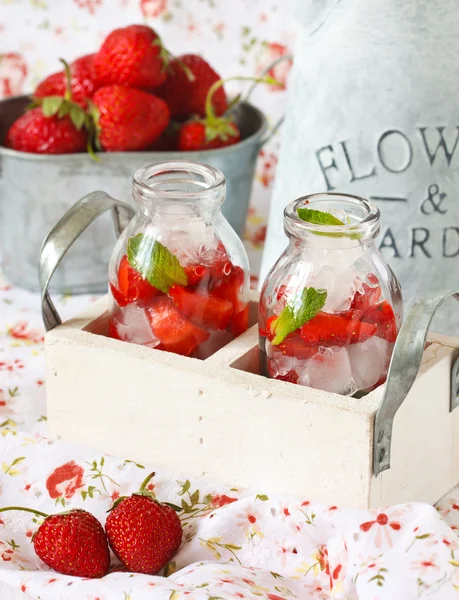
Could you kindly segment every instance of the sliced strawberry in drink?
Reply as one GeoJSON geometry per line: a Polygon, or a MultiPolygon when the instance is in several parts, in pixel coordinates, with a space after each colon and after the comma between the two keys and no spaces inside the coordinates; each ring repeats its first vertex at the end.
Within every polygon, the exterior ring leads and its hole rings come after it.
{"type": "Polygon", "coordinates": [[[267,337],[269,341],[273,340],[276,334],[275,333],[272,326],[273,324],[277,319],[277,315],[271,315],[266,321],[265,328],[261,327],[259,327],[259,331],[260,335],[267,337]]]}
{"type": "Polygon", "coordinates": [[[369,283],[364,282],[362,285],[362,291],[356,292],[352,301],[350,308],[353,310],[366,311],[378,302],[381,297],[381,290],[378,279],[374,274],[370,274],[367,278],[369,283]]]}
{"type": "Polygon", "coordinates": [[[295,370],[291,370],[284,375],[280,375],[280,374],[274,377],[274,379],[292,383],[297,385],[298,379],[298,374],[295,370]]]}
{"type": "Polygon", "coordinates": [[[240,296],[245,277],[244,271],[241,267],[233,265],[226,260],[226,267],[224,264],[219,277],[215,271],[210,291],[210,294],[215,297],[221,299],[226,300],[232,303],[234,307],[237,307],[240,302],[240,296]],[[228,272],[226,276],[224,272],[228,272]],[[231,265],[231,271],[229,266],[229,265],[231,265]]]}
{"type": "Polygon", "coordinates": [[[121,307],[123,307],[133,302],[135,302],[141,306],[147,306],[155,296],[159,295],[161,292],[150,284],[147,280],[143,278],[141,274],[129,264],[127,256],[125,254],[121,260],[118,272],[118,289],[110,283],[111,292],[117,304],[121,307]]]}
{"type": "Polygon", "coordinates": [[[113,318],[109,319],[108,327],[109,337],[116,339],[121,340],[117,330],[116,324],[113,318]]]}
{"type": "Polygon", "coordinates": [[[242,310],[234,314],[231,319],[230,324],[230,330],[234,337],[237,337],[243,333],[248,329],[249,315],[249,307],[247,304],[242,310]]]}
{"type": "Polygon", "coordinates": [[[397,329],[395,315],[391,305],[386,301],[384,301],[374,306],[373,306],[366,311],[362,318],[365,323],[373,324],[377,327],[376,335],[391,343],[395,342],[397,337],[397,329]]]}
{"type": "Polygon", "coordinates": [[[210,269],[202,265],[197,264],[193,265],[190,265],[184,268],[188,281],[188,285],[191,287],[195,287],[205,282],[208,282],[210,277],[210,269]]]}
{"type": "Polygon", "coordinates": [[[183,317],[169,298],[164,297],[157,300],[154,305],[147,309],[152,331],[155,336],[160,342],[158,349],[167,351],[186,356],[189,356],[197,349],[198,345],[206,341],[209,337],[209,333],[189,321],[183,317]]]}
{"type": "Polygon", "coordinates": [[[169,295],[181,313],[192,321],[208,328],[220,330],[226,329],[233,313],[233,305],[230,301],[216,298],[208,294],[202,294],[188,290],[181,286],[176,284],[171,287],[169,291],[169,295]]]}
{"type": "Polygon", "coordinates": [[[337,314],[319,312],[315,317],[303,325],[300,329],[300,335],[304,343],[312,347],[325,346],[343,346],[364,341],[376,334],[378,328],[377,325],[362,322],[356,318],[345,318],[337,314]]]}
{"type": "Polygon", "coordinates": [[[316,354],[318,348],[307,346],[298,331],[288,334],[278,347],[281,352],[285,355],[297,358],[301,360],[307,360],[316,354]]]}

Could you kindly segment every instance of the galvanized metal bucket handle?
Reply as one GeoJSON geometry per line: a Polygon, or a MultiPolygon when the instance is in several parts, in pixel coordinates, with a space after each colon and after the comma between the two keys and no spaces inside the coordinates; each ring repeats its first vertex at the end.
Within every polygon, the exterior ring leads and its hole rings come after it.
{"type": "MultiPolygon", "coordinates": [[[[278,64],[287,61],[293,61],[293,55],[284,55],[270,62],[259,74],[259,78],[265,77],[269,72],[272,69],[278,64]]],[[[260,141],[260,147],[262,147],[269,141],[273,138],[283,123],[285,118],[286,117],[282,116],[260,141]]],[[[257,82],[253,82],[249,88],[247,93],[244,99],[244,101],[248,102],[253,92],[257,85],[257,82]]]]}
{"type": "MultiPolygon", "coordinates": [[[[375,418],[373,453],[373,473],[376,478],[381,472],[390,468],[391,444],[394,417],[408,394],[417,376],[421,363],[428,332],[433,318],[437,310],[448,298],[453,297],[459,301],[459,290],[438,293],[434,296],[426,295],[422,297],[414,304],[401,328],[396,341],[389,368],[383,398],[375,418]]],[[[451,382],[451,391],[450,412],[459,405],[458,388],[456,378],[459,366],[459,357],[453,367],[451,382]]]]}
{"type": "Polygon", "coordinates": [[[51,230],[43,242],[40,254],[39,274],[42,293],[42,315],[46,330],[50,330],[61,324],[61,319],[48,291],[49,284],[56,269],[72,245],[94,220],[107,211],[111,210],[117,236],[119,236],[125,227],[135,214],[135,210],[127,204],[117,200],[102,191],[96,191],[82,198],[71,207],[51,230]]]}

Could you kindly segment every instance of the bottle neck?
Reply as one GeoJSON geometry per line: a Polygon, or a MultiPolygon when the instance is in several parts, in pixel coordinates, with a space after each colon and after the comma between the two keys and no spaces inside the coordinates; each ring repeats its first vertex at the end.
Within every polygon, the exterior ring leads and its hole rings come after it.
{"type": "Polygon", "coordinates": [[[290,247],[298,252],[314,248],[330,251],[334,250],[341,251],[353,248],[367,248],[374,244],[380,229],[380,211],[362,198],[345,194],[324,194],[308,195],[288,204],[284,211],[284,229],[287,236],[290,240],[290,247]]]}
{"type": "Polygon", "coordinates": [[[211,220],[219,213],[221,206],[225,199],[225,193],[226,183],[223,174],[219,170],[209,166],[185,161],[172,161],[143,167],[136,172],[133,179],[133,198],[140,212],[149,217],[159,217],[169,220],[193,220],[200,219],[211,220]]]}

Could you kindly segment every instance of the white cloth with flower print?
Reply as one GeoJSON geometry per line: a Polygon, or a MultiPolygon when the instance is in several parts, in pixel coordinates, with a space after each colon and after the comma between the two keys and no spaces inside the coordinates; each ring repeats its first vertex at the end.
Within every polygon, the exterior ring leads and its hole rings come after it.
{"type": "MultiPolygon", "coordinates": [[[[263,489],[248,492],[184,479],[163,471],[156,465],[139,465],[124,457],[104,456],[90,449],[48,440],[44,396],[44,375],[43,336],[38,296],[11,287],[0,280],[0,506],[18,505],[32,507],[48,513],[74,508],[83,508],[92,512],[104,523],[108,508],[117,497],[136,491],[149,472],[156,472],[149,486],[159,499],[179,505],[184,532],[182,546],[161,577],[125,573],[114,559],[111,573],[101,580],[86,580],[64,576],[50,571],[34,554],[31,538],[38,524],[29,513],[14,512],[0,513],[0,583],[36,600],[216,600],[365,599],[371,600],[429,598],[440,600],[459,597],[459,541],[454,530],[459,524],[459,488],[454,489],[436,508],[419,504],[392,507],[382,511],[354,510],[314,505],[306,490],[303,498],[274,495],[263,489]]],[[[64,318],[79,312],[91,299],[86,297],[58,299],[58,309],[64,318]]]]}

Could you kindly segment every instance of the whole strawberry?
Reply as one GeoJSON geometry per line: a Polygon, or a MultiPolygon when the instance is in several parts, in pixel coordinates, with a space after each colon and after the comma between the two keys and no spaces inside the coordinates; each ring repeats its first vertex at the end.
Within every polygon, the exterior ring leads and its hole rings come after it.
{"type": "Polygon", "coordinates": [[[110,554],[106,536],[100,522],[92,515],[86,511],[74,509],[63,513],[49,516],[33,509],[13,507],[9,508],[0,508],[0,512],[11,510],[23,510],[45,518],[33,537],[34,548],[37,555],[46,565],[55,571],[66,575],[90,578],[99,578],[105,576],[108,572],[110,564],[110,554]]]}
{"type": "Polygon", "coordinates": [[[63,95],[54,95],[34,99],[34,107],[15,121],[7,133],[4,143],[5,146],[19,151],[44,154],[60,154],[81,152],[85,150],[88,142],[88,135],[87,131],[90,127],[89,117],[83,108],[72,100],[70,68],[67,63],[61,59],[64,66],[66,82],[66,88],[63,95]]]}
{"type": "MultiPolygon", "coordinates": [[[[205,100],[204,118],[193,118],[184,123],[179,130],[179,134],[178,149],[184,151],[193,151],[213,149],[232,145],[240,141],[241,135],[238,126],[232,118],[227,116],[219,116],[214,109],[215,103],[214,99],[223,88],[224,80],[217,80],[209,87],[205,100]]],[[[272,77],[257,78],[244,77],[233,77],[225,81],[234,80],[248,80],[260,83],[267,83],[279,85],[272,77]]],[[[239,101],[240,95],[231,102],[231,108],[239,101]]]]}
{"type": "MultiPolygon", "coordinates": [[[[93,62],[94,54],[90,54],[77,59],[69,65],[71,77],[71,91],[73,101],[81,106],[86,107],[88,99],[92,98],[95,89],[93,67],[93,62]]],[[[52,74],[39,83],[33,95],[36,98],[43,98],[49,96],[64,96],[67,88],[66,74],[64,70],[52,74]]]]}
{"type": "Polygon", "coordinates": [[[237,143],[241,138],[239,129],[235,123],[227,119],[219,119],[215,124],[207,122],[197,121],[191,121],[184,124],[180,129],[178,146],[181,151],[194,151],[221,148],[237,143]]]}
{"type": "Polygon", "coordinates": [[[157,502],[151,493],[146,491],[146,486],[154,474],[152,474],[142,484],[139,493],[117,501],[108,516],[106,521],[105,530],[111,547],[116,556],[122,561],[129,571],[146,574],[154,574],[160,571],[172,558],[180,547],[182,535],[182,528],[180,520],[176,513],[170,506],[157,502]]]}
{"type": "MultiPolygon", "coordinates": [[[[206,116],[206,99],[211,86],[221,79],[211,66],[200,56],[191,54],[186,54],[171,60],[169,67],[169,74],[164,84],[155,92],[167,102],[172,117],[186,118],[193,114],[200,116],[206,116]]],[[[221,86],[215,93],[212,100],[213,108],[215,115],[220,116],[227,110],[228,106],[227,98],[224,90],[221,86]]]]}
{"type": "Polygon", "coordinates": [[[4,143],[6,147],[25,152],[45,154],[59,154],[83,152],[86,148],[88,136],[83,128],[78,129],[69,116],[58,117],[58,115],[46,116],[40,106],[27,112],[14,122],[8,132],[4,143]]]}
{"type": "Polygon", "coordinates": [[[144,91],[116,85],[101,88],[94,93],[92,112],[96,123],[98,142],[101,148],[107,151],[132,151],[145,149],[157,139],[166,128],[169,122],[169,111],[166,103],[161,99],[144,91]]]}
{"type": "Polygon", "coordinates": [[[115,84],[147,90],[153,90],[162,84],[166,79],[169,54],[163,47],[160,38],[153,29],[144,25],[133,25],[115,30],[108,35],[94,59],[94,70],[97,87],[115,84]]]}
{"type": "Polygon", "coordinates": [[[205,106],[205,118],[195,119],[189,120],[181,126],[179,132],[178,149],[184,151],[195,151],[219,148],[231,145],[241,140],[240,132],[235,122],[230,117],[217,116],[214,111],[214,106],[213,99],[218,92],[223,89],[223,80],[218,80],[209,89],[206,97],[205,106]]]}

